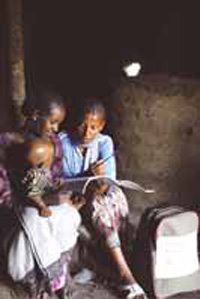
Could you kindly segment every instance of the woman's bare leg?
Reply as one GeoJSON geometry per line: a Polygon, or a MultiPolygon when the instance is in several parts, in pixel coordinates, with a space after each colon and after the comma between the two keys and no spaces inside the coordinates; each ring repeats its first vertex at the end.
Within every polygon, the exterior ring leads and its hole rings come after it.
{"type": "Polygon", "coordinates": [[[110,248],[108,249],[111,257],[113,260],[113,261],[117,267],[119,271],[120,277],[120,279],[123,283],[128,284],[132,284],[136,282],[126,261],[123,253],[121,247],[113,247],[115,248],[110,248]]]}

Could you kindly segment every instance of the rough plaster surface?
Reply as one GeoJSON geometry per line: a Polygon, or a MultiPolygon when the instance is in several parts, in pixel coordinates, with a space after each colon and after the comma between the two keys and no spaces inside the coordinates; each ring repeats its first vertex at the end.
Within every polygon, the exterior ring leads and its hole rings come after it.
{"type": "Polygon", "coordinates": [[[115,139],[118,161],[118,173],[120,178],[132,179],[146,187],[155,189],[156,193],[151,195],[134,192],[129,192],[129,202],[136,222],[145,208],[158,203],[166,202],[182,202],[190,204],[198,201],[200,194],[199,184],[200,176],[200,159],[199,155],[200,145],[200,82],[173,78],[151,76],[147,76],[137,81],[129,80],[124,80],[113,96],[112,103],[115,113],[111,120],[111,130],[115,139]]]}

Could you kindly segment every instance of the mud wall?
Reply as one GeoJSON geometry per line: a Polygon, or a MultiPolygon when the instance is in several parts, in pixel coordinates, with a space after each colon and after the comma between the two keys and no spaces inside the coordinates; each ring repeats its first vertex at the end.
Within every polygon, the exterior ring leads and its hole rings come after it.
{"type": "Polygon", "coordinates": [[[116,146],[116,153],[118,161],[118,178],[131,179],[141,184],[146,187],[155,189],[157,193],[150,195],[135,192],[128,192],[130,206],[133,213],[133,221],[138,221],[144,209],[153,205],[167,201],[173,203],[181,203],[189,205],[195,205],[200,203],[200,81],[196,81],[180,79],[173,77],[147,76],[136,81],[130,80],[123,80],[112,97],[111,115],[115,117],[110,116],[111,131],[115,140],[116,146]]]}

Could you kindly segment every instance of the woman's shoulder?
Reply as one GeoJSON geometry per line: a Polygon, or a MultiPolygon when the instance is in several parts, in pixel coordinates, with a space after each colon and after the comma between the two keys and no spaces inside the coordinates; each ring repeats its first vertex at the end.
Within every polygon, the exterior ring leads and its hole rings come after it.
{"type": "Polygon", "coordinates": [[[58,135],[60,140],[62,144],[62,146],[63,148],[68,147],[66,148],[73,147],[74,147],[75,143],[75,138],[74,140],[73,135],[68,132],[64,131],[60,131],[58,135]]]}
{"type": "Polygon", "coordinates": [[[111,152],[113,152],[114,146],[114,144],[111,136],[108,136],[110,135],[100,133],[96,138],[96,144],[99,152],[102,153],[107,154],[111,152]]]}
{"type": "Polygon", "coordinates": [[[106,146],[106,144],[111,145],[113,144],[113,140],[111,136],[106,134],[100,133],[99,133],[96,138],[97,142],[103,145],[105,144],[106,146]]]}

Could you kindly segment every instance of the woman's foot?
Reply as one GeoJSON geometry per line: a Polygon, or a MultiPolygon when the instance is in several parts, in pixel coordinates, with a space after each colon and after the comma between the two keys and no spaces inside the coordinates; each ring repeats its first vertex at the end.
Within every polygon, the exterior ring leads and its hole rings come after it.
{"type": "Polygon", "coordinates": [[[122,298],[129,299],[147,299],[147,296],[142,288],[136,283],[133,284],[120,286],[120,293],[122,297],[122,298]]]}
{"type": "Polygon", "coordinates": [[[86,269],[85,267],[81,269],[73,278],[73,282],[78,283],[76,284],[81,284],[83,285],[91,282],[95,277],[95,273],[91,270],[87,268],[86,269]]]}

